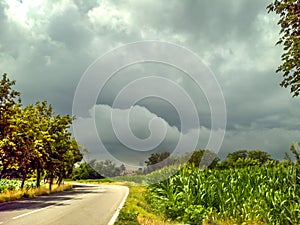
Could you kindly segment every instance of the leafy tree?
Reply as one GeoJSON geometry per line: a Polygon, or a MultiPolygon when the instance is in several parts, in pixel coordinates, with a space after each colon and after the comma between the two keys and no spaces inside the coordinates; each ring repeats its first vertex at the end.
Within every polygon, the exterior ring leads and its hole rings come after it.
{"type": "Polygon", "coordinates": [[[145,161],[146,165],[148,166],[157,164],[168,158],[170,155],[170,153],[166,151],[164,152],[159,152],[150,154],[152,155],[147,159],[149,160],[145,161]]]}
{"type": "Polygon", "coordinates": [[[14,117],[10,119],[10,124],[12,128],[11,134],[8,138],[15,144],[13,150],[13,155],[11,163],[16,166],[21,171],[22,177],[22,181],[21,188],[23,188],[26,179],[28,174],[32,172],[35,168],[35,162],[41,155],[36,147],[37,139],[37,133],[39,132],[38,119],[36,111],[32,105],[30,105],[24,108],[20,108],[16,109],[17,112],[14,117]]]}
{"type": "Polygon", "coordinates": [[[271,160],[270,155],[269,153],[263,151],[258,149],[259,150],[253,150],[248,152],[248,156],[247,157],[252,159],[257,160],[262,164],[266,162],[271,160]]]}
{"type": "Polygon", "coordinates": [[[92,166],[94,166],[96,162],[94,161],[96,160],[93,160],[88,163],[85,162],[81,163],[80,163],[79,167],[77,167],[73,170],[72,177],[73,180],[90,179],[98,179],[105,178],[99,174],[99,173],[94,170],[92,166]]]}
{"type": "Polygon", "coordinates": [[[226,169],[227,168],[239,168],[251,166],[261,166],[266,163],[268,163],[268,165],[274,165],[278,162],[275,162],[277,161],[270,158],[270,154],[261,150],[254,150],[250,151],[244,150],[239,150],[232,153],[229,153],[227,156],[218,166],[220,168],[226,169]],[[274,163],[269,163],[272,162],[274,163]]]}
{"type": "Polygon", "coordinates": [[[22,178],[21,188],[23,188],[26,178],[33,175],[36,170],[36,174],[37,188],[40,184],[41,177],[45,171],[50,179],[50,190],[54,177],[58,177],[57,183],[60,184],[63,178],[71,174],[75,163],[81,161],[82,155],[76,141],[72,139],[69,130],[73,118],[68,115],[63,116],[57,115],[55,117],[51,106],[46,101],[42,102],[38,102],[34,105],[29,105],[25,107],[21,107],[21,102],[19,98],[20,93],[12,89],[16,81],[10,81],[4,73],[0,85],[0,177],[7,177],[17,176],[22,178]]]}
{"type": "Polygon", "coordinates": [[[219,160],[219,159],[215,153],[211,151],[207,150],[200,150],[196,151],[193,151],[188,161],[188,163],[198,167],[204,166],[208,168],[214,168],[217,164],[219,160]],[[204,157],[206,158],[203,158],[204,157]]]}
{"type": "Polygon", "coordinates": [[[145,160],[145,162],[147,166],[144,171],[145,173],[149,173],[158,169],[162,168],[166,166],[171,165],[175,162],[173,160],[170,156],[170,152],[166,151],[162,152],[160,152],[152,153],[148,159],[146,162],[145,160]]]}
{"type": "Polygon", "coordinates": [[[45,165],[45,170],[46,168],[48,178],[50,179],[50,183],[49,188],[51,189],[54,177],[58,177],[58,184],[60,184],[63,177],[66,177],[68,170],[70,174],[70,171],[75,163],[81,161],[82,157],[76,142],[71,139],[71,133],[68,131],[72,122],[73,118],[68,115],[61,116],[57,115],[50,118],[50,125],[48,129],[51,139],[49,143],[48,153],[49,157],[45,165]]]}
{"type": "Polygon", "coordinates": [[[276,44],[282,44],[284,52],[281,57],[282,63],[275,72],[283,72],[283,79],[280,85],[286,88],[289,87],[294,97],[299,95],[300,89],[300,15],[300,0],[275,0],[274,2],[267,6],[268,12],[274,12],[280,16],[278,23],[281,28],[280,32],[281,36],[276,44]]]}
{"type": "Polygon", "coordinates": [[[9,122],[9,119],[17,112],[15,111],[20,105],[21,101],[19,97],[20,93],[17,91],[13,90],[13,86],[15,85],[15,81],[11,81],[7,76],[7,74],[3,74],[2,78],[0,81],[0,168],[1,170],[0,175],[0,179],[8,172],[11,158],[9,157],[12,153],[11,151],[13,147],[14,143],[10,142],[11,141],[6,138],[10,135],[11,129],[9,122]]]}
{"type": "MultiPolygon", "coordinates": [[[[98,161],[97,163],[96,159],[92,160],[87,163],[86,162],[80,163],[79,167],[75,168],[73,172],[72,179],[76,180],[81,179],[100,179],[106,177],[111,177],[118,176],[121,174],[121,170],[122,166],[121,167],[117,167],[113,161],[109,160],[102,161],[98,161]]],[[[125,168],[125,167],[126,166],[122,167],[125,168]]]]}
{"type": "Polygon", "coordinates": [[[124,174],[126,170],[126,166],[123,164],[121,164],[120,169],[120,175],[124,175],[124,174]]]}
{"type": "Polygon", "coordinates": [[[116,164],[110,160],[106,160],[104,161],[100,161],[96,163],[94,168],[95,168],[98,173],[105,177],[112,177],[119,176],[121,172],[121,168],[116,166],[116,164]]]}
{"type": "Polygon", "coordinates": [[[233,161],[237,161],[239,159],[245,159],[247,157],[248,153],[247,152],[249,151],[245,150],[239,150],[232,153],[229,153],[227,157],[228,160],[233,161]]]}

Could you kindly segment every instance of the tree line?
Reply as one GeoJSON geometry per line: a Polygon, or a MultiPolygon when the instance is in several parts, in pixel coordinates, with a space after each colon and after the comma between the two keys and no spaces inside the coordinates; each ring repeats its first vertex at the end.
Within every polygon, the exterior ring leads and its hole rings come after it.
{"type": "Polygon", "coordinates": [[[45,101],[23,106],[21,102],[20,93],[12,88],[16,81],[8,79],[7,74],[3,74],[0,84],[0,174],[0,178],[22,178],[21,188],[23,188],[26,179],[35,175],[36,181],[36,185],[38,188],[43,177],[49,179],[50,184],[49,186],[50,190],[55,177],[59,186],[62,181],[62,179],[72,174],[74,164],[81,161],[83,157],[77,143],[71,136],[69,129],[74,117],[67,115],[58,115],[54,113],[52,106],[45,101]]]}
{"type": "MultiPolygon", "coordinates": [[[[285,153],[284,159],[280,161],[272,158],[270,154],[259,149],[253,150],[239,150],[229,153],[222,161],[213,151],[207,150],[197,150],[186,153],[180,156],[171,156],[170,152],[166,151],[152,153],[145,162],[146,166],[135,171],[131,171],[130,175],[136,174],[138,175],[150,173],[168,166],[177,165],[185,165],[204,168],[221,170],[251,167],[279,167],[281,166],[286,167],[296,165],[300,165],[300,143],[295,143],[291,145],[290,150],[296,160],[293,161],[289,154],[285,153]]],[[[125,165],[118,166],[110,160],[100,161],[94,159],[88,162],[83,162],[79,164],[79,166],[74,169],[71,177],[73,180],[90,179],[101,179],[105,177],[113,177],[127,175],[125,165]]]]}
{"type": "Polygon", "coordinates": [[[168,151],[153,153],[148,159],[145,163],[147,167],[145,168],[144,173],[149,173],[155,170],[160,169],[166,166],[178,164],[187,164],[192,165],[196,167],[201,167],[211,169],[228,169],[241,168],[255,166],[266,166],[270,167],[277,166],[285,166],[300,165],[300,143],[295,143],[291,145],[290,150],[296,160],[293,161],[287,152],[284,159],[280,161],[272,158],[268,152],[263,151],[259,149],[255,150],[238,150],[228,154],[225,159],[221,160],[218,158],[217,154],[212,151],[208,150],[198,150],[178,156],[170,156],[170,153],[168,151]]]}

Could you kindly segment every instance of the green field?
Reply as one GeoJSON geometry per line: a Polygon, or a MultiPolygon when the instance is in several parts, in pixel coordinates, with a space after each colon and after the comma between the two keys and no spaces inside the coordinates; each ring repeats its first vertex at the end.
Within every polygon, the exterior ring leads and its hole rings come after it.
{"type": "Polygon", "coordinates": [[[274,167],[270,168],[264,167],[251,167],[238,169],[222,170],[199,170],[198,168],[186,167],[181,170],[175,175],[162,182],[150,185],[147,199],[158,212],[163,212],[168,218],[185,223],[196,224],[200,224],[204,221],[212,223],[218,221],[229,221],[228,224],[289,224],[300,224],[300,166],[291,166],[289,167],[274,167]]]}
{"type": "MultiPolygon", "coordinates": [[[[13,191],[20,190],[21,184],[21,180],[11,179],[13,180],[5,179],[1,179],[0,182],[0,193],[2,193],[6,191],[13,191]]],[[[24,189],[27,189],[25,190],[36,188],[36,182],[34,181],[26,181],[24,185],[24,189]]]]}

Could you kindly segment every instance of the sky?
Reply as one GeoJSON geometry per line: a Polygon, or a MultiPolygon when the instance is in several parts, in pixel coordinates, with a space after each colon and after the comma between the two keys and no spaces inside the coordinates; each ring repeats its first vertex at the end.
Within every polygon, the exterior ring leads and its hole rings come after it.
{"type": "Polygon", "coordinates": [[[273,158],[280,159],[289,151],[290,143],[300,140],[300,98],[292,98],[289,90],[279,87],[281,75],[274,72],[281,61],[282,48],[275,45],[279,37],[278,16],[267,13],[266,7],[271,1],[257,0],[253,1],[247,0],[203,0],[193,1],[171,0],[167,1],[151,0],[106,1],[94,0],[1,0],[0,5],[0,74],[7,73],[10,78],[17,81],[16,89],[20,91],[24,105],[44,100],[52,104],[56,113],[63,114],[76,114],[73,129],[74,135],[79,142],[88,148],[86,159],[113,159],[117,162],[135,166],[142,165],[152,152],[169,151],[178,154],[198,149],[211,148],[222,159],[230,152],[241,149],[253,150],[258,149],[269,152],[273,158]],[[144,61],[150,54],[157,61],[144,61]],[[113,72],[108,74],[109,68],[119,68],[113,72]],[[165,58],[175,63],[164,63],[165,58]]]}

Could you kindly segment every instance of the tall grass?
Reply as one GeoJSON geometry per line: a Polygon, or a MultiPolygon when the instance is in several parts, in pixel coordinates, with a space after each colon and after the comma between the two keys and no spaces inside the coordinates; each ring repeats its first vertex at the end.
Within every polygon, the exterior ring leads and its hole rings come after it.
{"type": "Polygon", "coordinates": [[[163,212],[170,218],[176,220],[186,223],[192,223],[201,224],[204,220],[209,221],[231,221],[240,224],[247,221],[253,221],[270,224],[300,224],[300,166],[287,168],[281,167],[268,168],[262,167],[250,167],[241,169],[227,170],[199,170],[198,168],[186,167],[179,171],[176,175],[172,176],[164,181],[154,184],[149,187],[150,193],[147,197],[149,201],[158,211],[163,212]]]}

